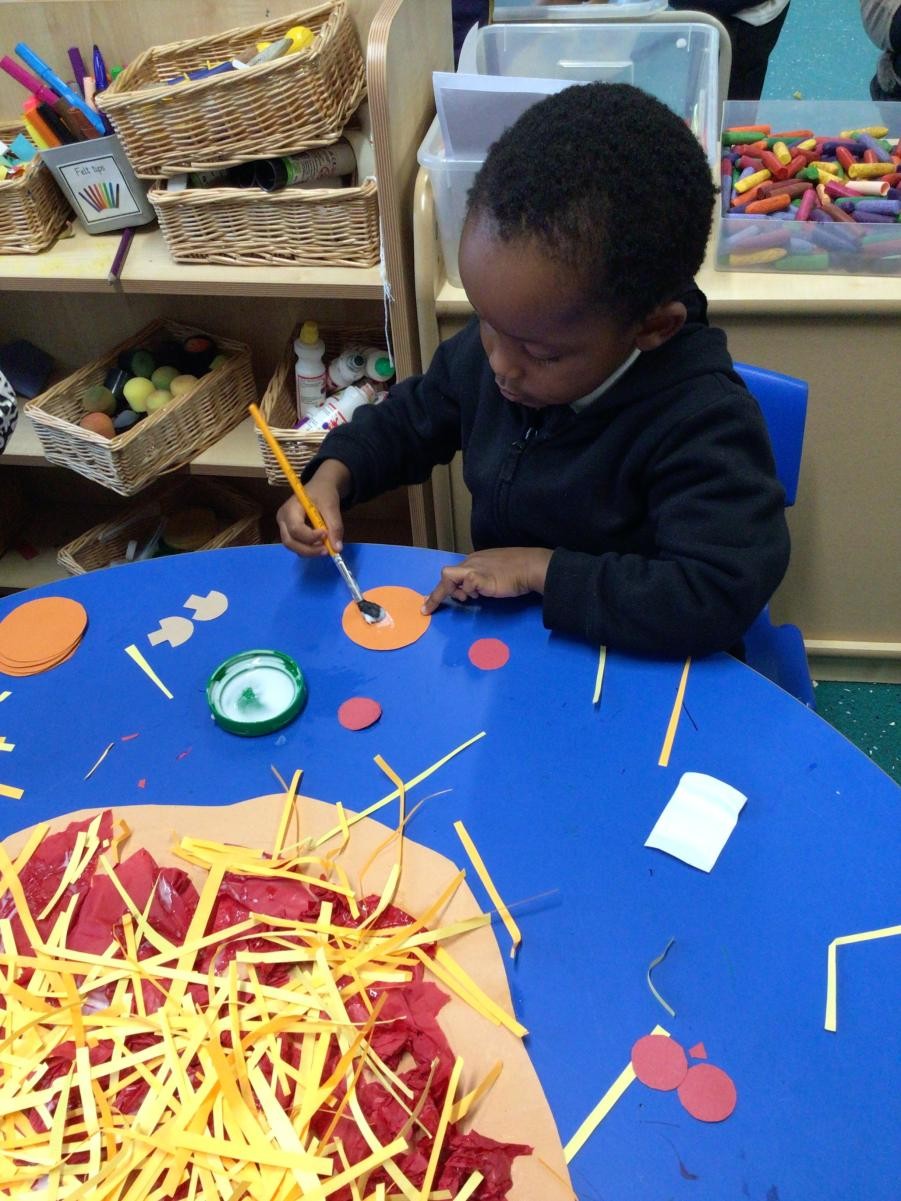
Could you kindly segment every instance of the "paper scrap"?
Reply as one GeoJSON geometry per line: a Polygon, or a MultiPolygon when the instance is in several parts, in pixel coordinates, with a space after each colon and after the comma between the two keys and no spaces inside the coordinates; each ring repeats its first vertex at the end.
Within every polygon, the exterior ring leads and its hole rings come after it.
{"type": "Polygon", "coordinates": [[[482,883],[494,904],[511,938],[512,943],[510,957],[515,958],[517,950],[522,940],[521,932],[496,887],[481,856],[476,847],[463,822],[459,820],[454,823],[454,828],[482,883]]]}
{"type": "Polygon", "coordinates": [[[600,702],[606,663],[607,649],[605,645],[601,645],[599,649],[599,657],[592,704],[596,706],[600,702]]]}
{"type": "Polygon", "coordinates": [[[183,608],[194,610],[194,621],[208,621],[216,619],[225,613],[228,608],[228,598],[221,592],[213,590],[203,597],[193,594],[185,601],[183,608]]]}
{"type": "Polygon", "coordinates": [[[194,625],[189,619],[179,616],[167,616],[160,620],[158,629],[147,635],[148,641],[153,647],[167,642],[174,648],[183,644],[191,637],[194,631],[194,625]]]}
{"type": "MultiPolygon", "coordinates": [[[[584,1145],[598,1126],[637,1077],[630,1061],[599,1101],[564,1147],[564,1159],[568,1165],[584,1145]]],[[[664,1035],[669,1037],[669,1032],[657,1024],[651,1033],[655,1035],[664,1035]]]]}
{"type": "Polygon", "coordinates": [[[737,822],[738,815],[748,798],[729,785],[704,773],[686,772],[682,776],[675,791],[662,812],[644,845],[661,850],[701,870],[709,872],[715,864],[737,822]]]}
{"type": "Polygon", "coordinates": [[[824,1029],[835,1033],[837,1026],[837,946],[892,937],[901,935],[901,924],[875,930],[837,937],[829,945],[827,955],[827,993],[824,1029]]]}
{"type": "Polygon", "coordinates": [[[701,1121],[710,1122],[720,1122],[729,1117],[734,1110],[737,1100],[737,1090],[730,1076],[720,1068],[707,1063],[700,1063],[690,1067],[678,1088],[679,1100],[690,1115],[701,1121]]]}
{"type": "Polygon", "coordinates": [[[360,731],[370,727],[378,721],[382,714],[382,708],[378,701],[371,698],[358,696],[349,698],[340,705],[337,712],[339,723],[346,729],[352,731],[360,731]]]}
{"type": "Polygon", "coordinates": [[[6,797],[15,800],[21,799],[24,794],[24,790],[8,785],[0,784],[0,797],[6,797]]]}
{"type": "Polygon", "coordinates": [[[650,1088],[660,1091],[672,1091],[682,1083],[688,1071],[688,1063],[684,1049],[676,1040],[662,1034],[650,1034],[638,1039],[632,1048],[630,1062],[637,1079],[650,1088]]]}
{"type": "Polygon", "coordinates": [[[651,978],[653,970],[664,961],[670,949],[675,942],[675,938],[671,937],[668,941],[662,952],[651,961],[647,968],[646,977],[647,983],[650,990],[656,999],[669,1014],[672,1018],[676,1016],[675,1011],[664,999],[654,985],[651,978]]]}
{"type": "Polygon", "coordinates": [[[111,742],[105,748],[99,757],[83,778],[84,780],[88,780],[96,771],[108,755],[115,745],[115,743],[111,742]]]}
{"type": "Polygon", "coordinates": [[[5,736],[0,735],[0,752],[11,752],[15,749],[15,745],[6,741],[5,736]]]}
{"type": "Polygon", "coordinates": [[[506,665],[510,656],[509,646],[500,639],[492,638],[483,638],[475,641],[469,648],[468,657],[471,663],[480,670],[487,671],[496,670],[506,665]]]}
{"type": "Polygon", "coordinates": [[[686,687],[691,658],[687,657],[684,664],[675,700],[658,761],[658,766],[665,767],[669,765],[670,756],[680,716],[686,687]]]}
{"type": "Polygon", "coordinates": [[[11,695],[11,691],[7,690],[0,692],[0,702],[4,701],[11,695]]]}
{"type": "Polygon", "coordinates": [[[703,1042],[699,1042],[690,1047],[688,1053],[692,1058],[706,1060],[708,1056],[705,1046],[703,1042]]]}
{"type": "Polygon", "coordinates": [[[164,694],[169,699],[174,699],[173,694],[160,679],[134,643],[125,648],[125,652],[148,676],[164,694]]]}

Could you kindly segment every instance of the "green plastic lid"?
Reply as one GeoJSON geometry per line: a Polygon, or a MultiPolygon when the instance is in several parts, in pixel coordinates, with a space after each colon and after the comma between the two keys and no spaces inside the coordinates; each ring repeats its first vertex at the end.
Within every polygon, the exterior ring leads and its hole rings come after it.
{"type": "Polygon", "coordinates": [[[273,650],[258,649],[243,652],[226,660],[215,669],[207,684],[207,700],[214,718],[221,727],[238,735],[255,736],[276,731],[295,718],[305,706],[308,696],[306,681],[297,663],[286,654],[273,650]]]}

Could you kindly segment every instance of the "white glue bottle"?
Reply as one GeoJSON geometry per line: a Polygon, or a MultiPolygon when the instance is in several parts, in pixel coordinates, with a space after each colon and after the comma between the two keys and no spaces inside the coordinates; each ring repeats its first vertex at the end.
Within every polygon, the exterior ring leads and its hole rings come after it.
{"type": "Polygon", "coordinates": [[[385,383],[393,377],[395,372],[394,363],[386,350],[379,347],[354,346],[352,349],[356,351],[364,357],[365,363],[364,373],[367,378],[377,383],[385,383]]]}
{"type": "Polygon", "coordinates": [[[318,430],[328,430],[349,422],[357,409],[373,402],[377,392],[371,384],[365,383],[359,386],[350,385],[326,400],[323,404],[310,414],[303,427],[305,431],[318,430]]]}
{"type": "Polygon", "coordinates": [[[334,391],[355,383],[365,375],[366,357],[357,350],[345,350],[330,362],[327,369],[326,380],[327,391],[334,391]]]}
{"type": "Polygon", "coordinates": [[[305,321],[298,337],[294,342],[294,349],[296,356],[295,374],[298,417],[302,419],[308,416],[324,402],[326,391],[326,374],[323,359],[325,347],[319,335],[317,322],[305,321]]]}

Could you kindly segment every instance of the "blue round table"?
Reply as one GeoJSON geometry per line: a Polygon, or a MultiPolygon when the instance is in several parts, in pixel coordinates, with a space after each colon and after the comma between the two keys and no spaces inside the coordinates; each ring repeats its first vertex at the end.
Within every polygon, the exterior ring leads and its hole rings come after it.
{"type": "MultiPolygon", "coordinates": [[[[584,1201],[840,1201],[888,1201],[901,1195],[898,1171],[901,937],[838,949],[838,1032],[823,1030],[828,943],[838,936],[901,922],[899,789],[880,770],[822,720],[737,661],[722,655],[692,664],[669,767],[657,763],[683,665],[609,654],[600,706],[592,705],[598,650],[545,631],[535,600],[442,607],[416,645],[388,654],[361,650],[340,632],[347,592],[329,560],[301,561],[273,546],[180,556],[104,571],[0,601],[0,617],[27,598],[50,594],[77,597],[91,621],[75,657],[48,673],[19,680],[0,676],[0,732],[15,750],[0,757],[0,782],[25,790],[21,799],[0,799],[0,836],[72,809],[132,804],[224,804],[277,790],[270,766],[286,777],[301,766],[305,793],[359,810],[392,790],[373,758],[378,753],[407,781],[483,729],[487,734],[410,793],[411,802],[436,792],[408,826],[409,836],[465,864],[452,821],[463,818],[506,901],[516,903],[524,944],[508,971],[514,1002],[564,1144],[627,1064],[632,1043],[660,1022],[686,1049],[699,1042],[739,1089],[736,1111],[721,1124],[690,1118],[674,1094],[632,1084],[570,1164],[575,1190],[584,1201]],[[206,706],[205,682],[215,666],[235,652],[256,647],[278,648],[297,659],[311,691],[304,714],[279,733],[243,740],[216,727],[206,706]],[[709,773],[748,795],[736,828],[710,875],[642,845],[685,770],[709,773]],[[177,647],[147,643],[163,616],[191,617],[187,598],[224,592],[229,608],[177,647]],[[372,696],[384,707],[380,722],[363,732],[345,731],[335,717],[340,702],[354,695],[372,696]],[[467,648],[482,636],[503,638],[512,653],[504,669],[485,672],[469,663],[467,648]],[[677,1014],[670,1019],[647,987],[646,968],[672,936],[676,942],[652,979],[677,1014]],[[169,701],[123,651],[135,643],[174,695],[169,701]],[[115,747],[89,780],[84,775],[111,741],[115,747]]],[[[363,588],[394,582],[428,593],[448,555],[408,548],[354,546],[346,555],[363,588]]]]}

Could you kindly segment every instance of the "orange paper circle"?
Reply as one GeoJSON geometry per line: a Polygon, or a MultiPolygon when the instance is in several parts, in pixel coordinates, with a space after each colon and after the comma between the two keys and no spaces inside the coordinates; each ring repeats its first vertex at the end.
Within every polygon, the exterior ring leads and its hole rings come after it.
{"type": "Polygon", "coordinates": [[[10,665],[20,669],[34,667],[39,669],[54,665],[76,648],[87,624],[87,614],[83,606],[77,602],[63,597],[44,597],[22,604],[11,612],[0,624],[0,658],[10,665]]]}
{"type": "Polygon", "coordinates": [[[400,586],[382,586],[364,592],[364,598],[380,605],[387,614],[386,620],[371,624],[367,623],[353,601],[345,608],[342,619],[342,626],[348,638],[366,649],[384,651],[398,649],[412,644],[424,634],[432,619],[420,611],[426,597],[408,588],[400,586]]]}
{"type": "Polygon", "coordinates": [[[706,1063],[698,1063],[690,1068],[678,1088],[679,1099],[689,1114],[699,1120],[707,1122],[719,1122],[729,1117],[734,1110],[737,1100],[736,1088],[730,1076],[720,1068],[706,1063]]]}

